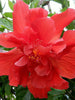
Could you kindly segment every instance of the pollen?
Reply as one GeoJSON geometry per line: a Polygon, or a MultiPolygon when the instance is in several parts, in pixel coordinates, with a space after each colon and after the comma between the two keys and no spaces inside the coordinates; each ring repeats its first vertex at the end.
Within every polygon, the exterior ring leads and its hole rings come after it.
{"type": "Polygon", "coordinates": [[[36,49],[34,49],[33,52],[35,56],[35,58],[38,54],[38,50],[36,49]]]}
{"type": "Polygon", "coordinates": [[[34,60],[36,58],[33,56],[29,56],[29,60],[30,59],[34,60]]]}
{"type": "Polygon", "coordinates": [[[29,56],[29,59],[34,60],[34,61],[39,63],[40,59],[39,53],[37,49],[34,49],[33,52],[33,54],[29,56]]]}

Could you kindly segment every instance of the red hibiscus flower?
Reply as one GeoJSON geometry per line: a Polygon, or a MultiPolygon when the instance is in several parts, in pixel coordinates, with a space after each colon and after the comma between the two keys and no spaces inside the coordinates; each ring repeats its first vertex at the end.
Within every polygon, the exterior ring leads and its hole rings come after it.
{"type": "Polygon", "coordinates": [[[8,75],[9,77],[9,84],[12,86],[16,86],[21,85],[24,87],[26,87],[27,86],[32,94],[33,94],[35,98],[47,98],[47,94],[51,87],[58,89],[66,89],[70,86],[68,86],[68,82],[61,78],[63,77],[70,78],[70,79],[75,78],[75,35],[75,31],[69,30],[65,32],[62,38],[60,38],[62,31],[64,28],[65,27],[75,19],[75,10],[70,8],[68,9],[64,12],[60,14],[56,14],[51,17],[52,18],[47,18],[48,12],[45,10],[41,8],[37,8],[29,9],[27,4],[20,0],[17,0],[16,4],[14,5],[13,20],[13,32],[5,33],[0,34],[0,45],[1,45],[7,48],[13,48],[14,46],[14,49],[4,53],[0,53],[0,75],[8,75]]]}

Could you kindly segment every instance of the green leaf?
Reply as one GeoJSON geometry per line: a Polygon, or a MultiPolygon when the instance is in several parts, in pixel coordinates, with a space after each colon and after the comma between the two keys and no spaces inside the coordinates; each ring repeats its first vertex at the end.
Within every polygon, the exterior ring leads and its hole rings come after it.
{"type": "Polygon", "coordinates": [[[75,29],[75,19],[74,21],[70,23],[67,27],[69,30],[75,29]]]}
{"type": "Polygon", "coordinates": [[[0,28],[0,31],[3,32],[4,30],[4,28],[0,28]]]}
{"type": "Polygon", "coordinates": [[[11,86],[9,86],[8,82],[5,86],[5,95],[6,93],[9,97],[10,96],[11,90],[11,86]]]}
{"type": "Polygon", "coordinates": [[[7,19],[3,18],[0,18],[0,26],[1,28],[5,28],[11,31],[13,31],[13,25],[11,21],[7,19]]]}
{"type": "Polygon", "coordinates": [[[55,11],[54,13],[49,13],[48,16],[50,17],[54,15],[55,13],[56,15],[55,11]]]}
{"type": "Polygon", "coordinates": [[[39,1],[40,0],[33,0],[30,5],[30,8],[34,8],[38,7],[39,1]]]}
{"type": "Polygon", "coordinates": [[[9,0],[8,1],[8,3],[11,10],[13,10],[13,8],[14,4],[9,0]]]}
{"type": "Polygon", "coordinates": [[[61,12],[63,12],[67,10],[67,8],[65,7],[61,9],[61,12]]]}
{"type": "Polygon", "coordinates": [[[13,18],[12,17],[12,12],[7,12],[3,14],[5,17],[13,18]]]}
{"type": "Polygon", "coordinates": [[[24,98],[27,94],[27,90],[28,92],[27,88],[21,87],[23,86],[18,86],[16,89],[16,100],[24,100],[24,98]]]}
{"type": "MultiPolygon", "coordinates": [[[[5,87],[8,82],[8,77],[6,76],[0,76],[0,96],[3,98],[5,97],[5,87]]],[[[4,100],[4,99],[0,99],[0,100],[4,100]]]]}
{"type": "Polygon", "coordinates": [[[31,93],[28,91],[24,97],[23,100],[31,100],[31,93]]]}
{"type": "Polygon", "coordinates": [[[2,7],[1,0],[0,1],[0,11],[2,14],[3,8],[2,7]]]}
{"type": "Polygon", "coordinates": [[[50,95],[49,95],[47,100],[53,100],[54,97],[50,95]]]}
{"type": "Polygon", "coordinates": [[[50,91],[47,93],[53,96],[61,95],[65,94],[66,91],[64,90],[55,89],[51,88],[52,91],[50,91]]]}
{"type": "Polygon", "coordinates": [[[2,15],[2,13],[6,3],[5,2],[2,8],[2,5],[1,0],[0,1],[0,11],[2,15]]]}
{"type": "Polygon", "coordinates": [[[23,0],[24,2],[28,4],[34,0],[23,0]]]}
{"type": "Polygon", "coordinates": [[[64,96],[61,95],[57,96],[52,96],[50,95],[47,100],[66,100],[64,96]]]}
{"type": "Polygon", "coordinates": [[[49,95],[47,100],[64,100],[65,96],[64,96],[66,91],[64,90],[60,90],[51,88],[52,91],[49,91],[48,93],[49,95]]]}
{"type": "Polygon", "coordinates": [[[0,45],[0,50],[2,50],[9,51],[13,49],[14,48],[6,48],[0,45]]]}
{"type": "Polygon", "coordinates": [[[47,100],[63,100],[61,99],[57,96],[52,96],[50,95],[47,100]]]}

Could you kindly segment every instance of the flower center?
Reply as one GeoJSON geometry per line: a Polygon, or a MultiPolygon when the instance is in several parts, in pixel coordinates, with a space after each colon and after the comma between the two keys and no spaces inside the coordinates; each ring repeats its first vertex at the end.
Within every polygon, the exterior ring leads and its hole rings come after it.
{"type": "Polygon", "coordinates": [[[31,60],[35,60],[34,61],[39,63],[40,61],[40,52],[39,54],[38,49],[34,49],[32,53],[32,54],[29,55],[29,59],[31,60]]]}

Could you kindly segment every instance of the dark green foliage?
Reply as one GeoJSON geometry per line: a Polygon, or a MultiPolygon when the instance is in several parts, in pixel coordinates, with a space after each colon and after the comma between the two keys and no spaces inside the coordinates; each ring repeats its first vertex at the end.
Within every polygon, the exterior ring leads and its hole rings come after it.
{"type": "Polygon", "coordinates": [[[48,92],[49,96],[47,100],[51,100],[49,99],[54,100],[63,100],[65,97],[64,96],[66,92],[65,90],[61,90],[55,89],[52,88],[51,90],[53,91],[48,92]]]}
{"type": "Polygon", "coordinates": [[[5,28],[0,27],[0,31],[3,32],[5,28]]]}
{"type": "Polygon", "coordinates": [[[2,7],[1,0],[0,1],[0,12],[2,13],[3,8],[2,7]]]}
{"type": "Polygon", "coordinates": [[[22,100],[20,99],[24,100],[23,99],[27,93],[28,90],[21,86],[18,86],[16,89],[16,100],[22,100]]]}

